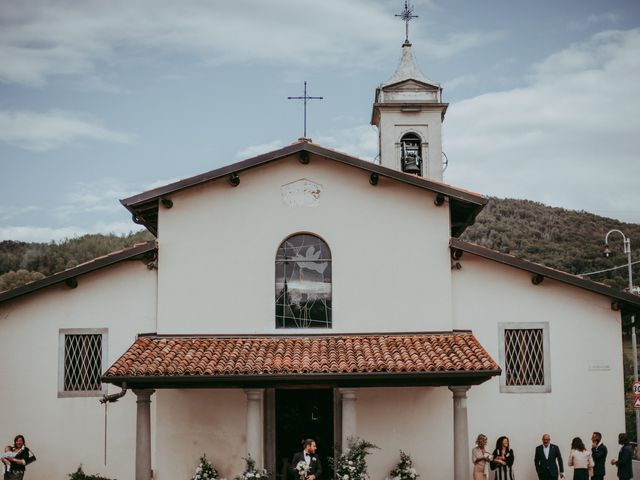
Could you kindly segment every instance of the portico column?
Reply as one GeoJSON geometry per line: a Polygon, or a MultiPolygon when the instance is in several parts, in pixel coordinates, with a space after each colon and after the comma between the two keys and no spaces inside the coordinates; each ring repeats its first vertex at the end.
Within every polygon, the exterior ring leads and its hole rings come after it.
{"type": "Polygon", "coordinates": [[[136,438],[136,455],[135,480],[150,480],[152,471],[151,468],[151,428],[150,415],[151,395],[156,391],[152,389],[134,389],[133,391],[137,398],[136,438]]]}
{"type": "Polygon", "coordinates": [[[453,446],[454,454],[454,480],[466,480],[470,478],[469,462],[470,464],[469,447],[468,422],[467,409],[467,392],[471,386],[449,386],[448,388],[453,392],[454,442],[453,446]]]}
{"type": "Polygon", "coordinates": [[[341,388],[339,391],[341,396],[342,406],[342,447],[343,453],[348,447],[348,437],[357,437],[357,412],[356,407],[357,393],[357,389],[341,388]]]}
{"type": "Polygon", "coordinates": [[[262,417],[263,405],[263,389],[245,389],[245,393],[247,398],[247,447],[248,453],[256,463],[256,468],[263,468],[263,427],[262,417]]]}

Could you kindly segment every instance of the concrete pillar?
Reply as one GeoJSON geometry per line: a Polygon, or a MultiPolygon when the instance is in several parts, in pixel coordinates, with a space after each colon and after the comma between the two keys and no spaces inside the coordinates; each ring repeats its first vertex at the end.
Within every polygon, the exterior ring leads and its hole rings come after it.
{"type": "Polygon", "coordinates": [[[136,457],[135,480],[149,480],[152,478],[151,457],[151,420],[150,415],[151,395],[156,391],[152,389],[134,389],[133,391],[137,398],[136,440],[136,457]]]}
{"type": "Polygon", "coordinates": [[[263,389],[245,389],[245,393],[247,398],[247,430],[246,434],[247,440],[247,452],[256,463],[256,468],[263,468],[263,422],[262,418],[263,406],[263,389]]]}
{"type": "Polygon", "coordinates": [[[470,461],[469,440],[468,427],[467,404],[467,392],[471,386],[449,386],[448,388],[453,392],[454,442],[453,441],[454,464],[454,480],[467,480],[471,478],[470,469],[470,461]]]}
{"type": "Polygon", "coordinates": [[[357,393],[357,389],[341,388],[339,390],[341,397],[342,405],[342,447],[343,453],[348,447],[348,437],[357,437],[357,412],[356,407],[357,393]]]}

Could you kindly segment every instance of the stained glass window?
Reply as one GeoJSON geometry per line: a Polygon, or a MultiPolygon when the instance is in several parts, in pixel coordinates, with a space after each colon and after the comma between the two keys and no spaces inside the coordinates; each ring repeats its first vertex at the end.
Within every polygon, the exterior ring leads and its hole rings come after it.
{"type": "Polygon", "coordinates": [[[331,254],[329,248],[325,242],[316,236],[309,234],[299,234],[287,238],[280,246],[276,254],[275,268],[276,328],[331,328],[331,254]]]}

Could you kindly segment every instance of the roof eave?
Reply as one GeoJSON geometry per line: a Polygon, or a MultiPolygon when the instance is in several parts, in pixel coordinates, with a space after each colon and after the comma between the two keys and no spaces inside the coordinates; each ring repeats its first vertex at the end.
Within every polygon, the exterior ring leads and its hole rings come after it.
{"type": "Polygon", "coordinates": [[[105,256],[82,264],[33,282],[29,283],[17,288],[0,293],[0,303],[61,283],[87,273],[101,269],[122,261],[129,260],[134,260],[140,257],[144,258],[148,254],[157,249],[156,241],[150,241],[114,254],[105,256]]]}
{"type": "Polygon", "coordinates": [[[532,262],[493,250],[483,246],[460,240],[456,238],[450,238],[450,249],[469,253],[506,265],[533,273],[538,275],[596,293],[606,296],[614,300],[622,302],[625,306],[633,311],[640,312],[640,297],[608,286],[603,284],[591,281],[563,271],[532,262]]]}
{"type": "MultiPolygon", "coordinates": [[[[339,152],[319,146],[304,140],[278,150],[267,153],[161,187],[138,194],[121,200],[122,205],[128,209],[137,223],[144,225],[155,235],[157,235],[157,222],[152,219],[157,218],[158,201],[164,197],[183,190],[266,164],[303,151],[320,156],[376,174],[381,177],[389,178],[397,181],[433,191],[434,193],[444,195],[455,202],[460,202],[470,205],[479,212],[488,201],[487,197],[474,193],[457,189],[446,184],[411,175],[339,152]],[[151,212],[145,216],[143,212],[151,212]]],[[[475,218],[476,213],[471,217],[475,218]]]]}
{"type": "Polygon", "coordinates": [[[236,388],[249,387],[264,388],[278,386],[289,386],[324,385],[334,387],[354,386],[361,387],[392,387],[427,386],[479,385],[501,374],[501,369],[493,370],[417,372],[390,373],[386,372],[364,373],[283,374],[235,375],[201,375],[179,376],[103,376],[101,381],[121,386],[126,383],[127,388],[236,388]]]}

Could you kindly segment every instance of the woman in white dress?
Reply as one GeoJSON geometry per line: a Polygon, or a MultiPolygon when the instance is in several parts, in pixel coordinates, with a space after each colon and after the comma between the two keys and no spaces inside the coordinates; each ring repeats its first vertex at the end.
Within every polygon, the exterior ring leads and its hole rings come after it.
{"type": "Polygon", "coordinates": [[[573,480],[589,480],[589,469],[594,467],[594,463],[592,457],[591,451],[585,448],[583,441],[579,437],[575,437],[572,441],[570,454],[568,460],[568,465],[574,467],[574,473],[573,480]]]}
{"type": "Polygon", "coordinates": [[[478,434],[476,441],[476,446],[472,451],[473,475],[473,480],[488,480],[489,463],[492,458],[489,452],[485,448],[487,444],[487,437],[483,434],[478,434]]]}

